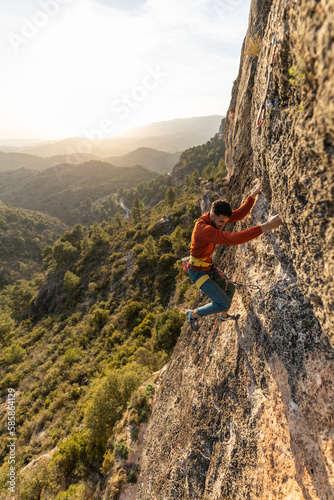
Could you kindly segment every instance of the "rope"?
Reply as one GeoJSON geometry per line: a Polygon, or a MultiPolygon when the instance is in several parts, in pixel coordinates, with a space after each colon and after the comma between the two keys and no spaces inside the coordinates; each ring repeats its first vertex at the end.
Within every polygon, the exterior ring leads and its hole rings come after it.
{"type": "Polygon", "coordinates": [[[261,290],[261,286],[259,285],[247,284],[236,282],[232,280],[229,280],[220,269],[216,266],[215,267],[216,271],[218,272],[221,277],[225,280],[226,284],[225,289],[225,293],[229,282],[230,283],[235,285],[248,287],[251,289],[257,289],[261,290]]]}
{"type": "Polygon", "coordinates": [[[256,123],[257,128],[263,127],[262,126],[265,120],[266,115],[265,113],[267,108],[267,104],[266,102],[269,85],[271,73],[272,71],[274,58],[276,53],[278,43],[276,39],[277,35],[277,33],[275,33],[274,37],[273,35],[272,43],[274,47],[272,56],[271,61],[269,67],[267,81],[266,88],[264,96],[263,101],[260,107],[257,118],[256,123]]]}
{"type": "Polygon", "coordinates": [[[261,290],[263,288],[259,285],[247,284],[236,282],[231,282],[236,285],[241,286],[249,287],[251,289],[257,289],[261,290]]]}
{"type": "MultiPolygon", "coordinates": [[[[205,362],[208,354],[215,331],[218,319],[218,315],[216,315],[216,320],[208,344],[199,375],[197,381],[186,415],[181,429],[179,433],[177,441],[173,451],[176,452],[179,448],[178,445],[180,441],[182,435],[191,409],[192,403],[198,388],[199,383],[202,373],[204,369],[205,362]]],[[[166,475],[176,453],[173,453],[166,467],[157,489],[154,496],[155,500],[157,499],[157,495],[160,489],[166,475]]]]}

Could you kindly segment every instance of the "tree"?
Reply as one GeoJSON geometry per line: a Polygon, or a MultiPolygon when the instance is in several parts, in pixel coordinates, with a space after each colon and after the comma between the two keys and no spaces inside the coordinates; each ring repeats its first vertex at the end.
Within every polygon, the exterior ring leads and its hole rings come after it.
{"type": "Polygon", "coordinates": [[[114,216],[113,221],[114,225],[119,228],[122,226],[122,217],[120,213],[118,211],[114,216]]]}
{"type": "Polygon", "coordinates": [[[188,252],[189,250],[189,243],[185,240],[184,236],[184,232],[179,225],[178,225],[173,233],[171,234],[170,239],[172,243],[173,249],[176,255],[180,256],[184,253],[188,252]]]}
{"type": "Polygon", "coordinates": [[[67,270],[64,277],[64,286],[66,289],[67,290],[71,292],[75,291],[78,287],[80,283],[80,278],[69,270],[67,270]]]}
{"type": "Polygon", "coordinates": [[[173,186],[169,186],[166,191],[166,195],[165,200],[166,204],[172,207],[176,199],[176,194],[177,196],[176,190],[173,186]]]}
{"type": "Polygon", "coordinates": [[[92,449],[104,453],[107,441],[115,424],[121,417],[127,402],[130,398],[131,394],[138,388],[143,381],[145,377],[127,367],[125,369],[109,372],[98,387],[93,392],[86,411],[85,421],[89,434],[89,443],[92,449]]]}
{"type": "Polygon", "coordinates": [[[179,336],[186,317],[185,314],[181,313],[176,307],[171,311],[166,311],[161,314],[157,319],[154,329],[153,335],[153,339],[154,345],[157,350],[164,350],[169,354],[174,347],[179,336]]]}
{"type": "Polygon", "coordinates": [[[136,196],[134,200],[132,209],[131,213],[131,217],[134,223],[137,224],[141,219],[141,206],[140,201],[138,196],[136,196]]]}

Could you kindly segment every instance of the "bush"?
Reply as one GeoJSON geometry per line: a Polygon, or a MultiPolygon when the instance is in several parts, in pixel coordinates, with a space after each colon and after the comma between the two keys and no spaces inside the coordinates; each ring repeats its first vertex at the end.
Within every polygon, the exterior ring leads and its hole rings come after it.
{"type": "Polygon", "coordinates": [[[172,244],[169,236],[165,235],[164,235],[159,238],[158,246],[159,250],[163,252],[163,253],[167,253],[171,252],[172,248],[172,244]]]}
{"type": "Polygon", "coordinates": [[[78,470],[78,466],[84,464],[87,460],[87,443],[86,438],[82,432],[75,434],[59,446],[59,451],[53,456],[52,462],[55,466],[61,473],[67,477],[78,470]]]}
{"type": "Polygon", "coordinates": [[[125,440],[121,440],[120,442],[116,442],[114,448],[115,455],[120,457],[124,459],[126,459],[128,458],[129,450],[125,440]]]}
{"type": "Polygon", "coordinates": [[[127,476],[125,470],[123,469],[119,469],[121,470],[118,470],[116,475],[113,475],[109,481],[107,488],[108,494],[108,499],[114,499],[118,498],[118,495],[123,484],[125,484],[127,480],[127,476]]]}
{"type": "Polygon", "coordinates": [[[58,266],[61,266],[65,264],[69,264],[75,261],[79,254],[79,250],[73,246],[68,240],[64,242],[60,241],[54,245],[53,250],[53,256],[58,266]]]}
{"type": "Polygon", "coordinates": [[[168,355],[164,352],[153,352],[153,351],[143,347],[139,347],[136,351],[133,356],[135,362],[140,365],[148,367],[151,373],[156,371],[162,368],[169,360],[168,355]]]}
{"type": "Polygon", "coordinates": [[[189,253],[189,241],[185,239],[185,231],[180,228],[182,227],[178,226],[177,226],[175,230],[171,235],[170,237],[175,254],[180,257],[189,253]]]}
{"type": "Polygon", "coordinates": [[[144,249],[144,245],[137,243],[139,244],[137,244],[132,248],[132,252],[135,257],[136,257],[141,253],[142,253],[144,249]]]}
{"type": "Polygon", "coordinates": [[[57,495],[56,500],[89,500],[93,497],[95,488],[89,486],[84,482],[79,482],[81,483],[71,485],[66,492],[62,492],[57,495]]]}
{"type": "Polygon", "coordinates": [[[154,394],[156,387],[156,385],[152,382],[148,384],[147,384],[144,390],[144,392],[145,396],[150,397],[154,394]]]}
{"type": "Polygon", "coordinates": [[[143,391],[136,391],[132,396],[130,400],[130,406],[131,408],[135,408],[137,410],[138,418],[138,422],[142,423],[146,421],[148,416],[149,411],[148,400],[150,397],[150,392],[151,388],[149,388],[147,392],[146,390],[147,386],[146,387],[143,391]]]}
{"type": "Polygon", "coordinates": [[[89,435],[90,447],[96,449],[99,455],[105,452],[106,444],[114,426],[121,416],[131,395],[143,381],[143,376],[127,368],[110,372],[95,390],[91,397],[89,405],[86,411],[86,424],[89,431],[89,435]]]}
{"type": "Polygon", "coordinates": [[[14,364],[20,362],[23,358],[26,352],[22,347],[16,344],[14,344],[9,347],[5,348],[3,354],[3,360],[7,365],[14,364]]]}
{"type": "Polygon", "coordinates": [[[147,422],[148,416],[148,411],[145,409],[140,409],[138,412],[138,419],[140,423],[142,423],[147,422]]]}
{"type": "Polygon", "coordinates": [[[79,360],[81,356],[81,352],[77,349],[71,348],[66,351],[63,356],[64,361],[67,365],[71,366],[71,365],[79,360]]]}
{"type": "Polygon", "coordinates": [[[138,322],[139,313],[140,313],[143,307],[142,304],[136,301],[130,300],[125,306],[122,311],[122,318],[126,323],[126,327],[130,329],[134,326],[134,324],[138,322]]]}
{"type": "Polygon", "coordinates": [[[28,468],[24,470],[26,471],[19,473],[20,500],[39,500],[43,491],[47,485],[50,478],[48,469],[48,465],[45,460],[41,460],[32,468],[28,468]]]}
{"type": "Polygon", "coordinates": [[[136,483],[137,481],[137,474],[135,469],[134,468],[130,468],[127,472],[127,482],[130,483],[136,483]]]}
{"type": "Polygon", "coordinates": [[[14,329],[14,322],[10,315],[6,312],[2,312],[0,316],[0,340],[4,339],[9,332],[14,329]]]}
{"type": "Polygon", "coordinates": [[[64,285],[65,289],[71,292],[75,291],[79,286],[80,282],[80,278],[70,271],[69,270],[65,273],[64,280],[64,285]]]}
{"type": "Polygon", "coordinates": [[[134,337],[138,337],[141,335],[145,337],[149,337],[151,334],[151,330],[155,319],[155,315],[151,313],[150,313],[146,315],[144,319],[138,326],[134,328],[133,333],[134,337]]]}
{"type": "Polygon", "coordinates": [[[175,308],[171,311],[167,311],[161,314],[161,316],[157,318],[154,329],[153,336],[154,342],[157,350],[164,350],[167,352],[171,352],[171,351],[175,345],[186,317],[184,313],[180,313],[178,309],[175,308]]]}
{"type": "Polygon", "coordinates": [[[170,271],[174,271],[174,264],[176,260],[175,255],[171,253],[167,253],[169,254],[163,254],[160,258],[158,262],[158,267],[160,272],[164,271],[166,272],[170,271]]]}
{"type": "Polygon", "coordinates": [[[138,437],[139,432],[139,428],[137,426],[133,426],[131,429],[131,439],[134,440],[138,437]]]}
{"type": "Polygon", "coordinates": [[[111,470],[115,463],[115,457],[114,453],[111,452],[111,450],[107,450],[103,458],[102,468],[102,472],[105,474],[109,472],[111,470]]]}
{"type": "Polygon", "coordinates": [[[90,322],[92,326],[94,326],[95,330],[100,330],[106,323],[109,318],[109,313],[108,311],[104,309],[98,308],[90,315],[90,322]]]}

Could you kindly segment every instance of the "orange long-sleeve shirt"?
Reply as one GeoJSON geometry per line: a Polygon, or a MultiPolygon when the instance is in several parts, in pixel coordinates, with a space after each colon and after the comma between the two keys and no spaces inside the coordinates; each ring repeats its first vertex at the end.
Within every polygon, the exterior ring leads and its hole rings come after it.
{"type": "MultiPolygon", "coordinates": [[[[260,225],[238,232],[234,233],[223,231],[214,227],[210,218],[210,211],[202,215],[196,222],[192,235],[191,244],[191,255],[196,258],[211,263],[211,257],[216,245],[216,244],[227,245],[236,245],[244,243],[264,234],[260,225]]],[[[244,204],[239,208],[233,212],[227,223],[237,222],[248,215],[255,202],[255,199],[249,196],[244,204]]]]}

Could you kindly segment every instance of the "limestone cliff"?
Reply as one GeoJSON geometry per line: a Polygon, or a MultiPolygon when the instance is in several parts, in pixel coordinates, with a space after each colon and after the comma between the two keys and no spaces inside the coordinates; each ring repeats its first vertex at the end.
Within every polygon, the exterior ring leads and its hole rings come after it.
{"type": "MultiPolygon", "coordinates": [[[[235,83],[225,126],[226,160],[229,171],[228,200],[235,209],[245,199],[257,177],[263,184],[263,192],[258,199],[251,216],[236,225],[236,231],[265,221],[269,215],[279,213],[285,225],[242,246],[218,248],[215,257],[216,264],[237,281],[261,284],[261,290],[238,289],[231,308],[242,316],[237,323],[219,325],[177,451],[172,454],[189,405],[215,319],[211,317],[201,320],[200,330],[196,334],[185,324],[169,365],[163,377],[147,432],[137,496],[141,500],[152,499],[171,456],[172,460],[157,499],[234,499],[329,500],[334,498],[334,434],[333,221],[334,96],[333,78],[334,64],[334,5],[332,0],[275,0],[271,2],[252,0],[249,27],[245,40],[238,78],[235,83]],[[264,124],[258,129],[255,121],[265,92],[275,33],[278,43],[268,87],[268,97],[273,105],[268,104],[264,124]],[[245,55],[251,39],[262,40],[259,57],[245,55]]],[[[207,299],[199,292],[194,306],[206,303],[207,299]]]]}

